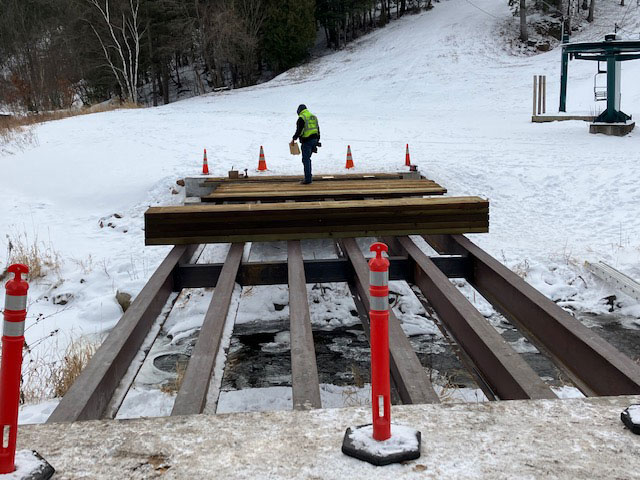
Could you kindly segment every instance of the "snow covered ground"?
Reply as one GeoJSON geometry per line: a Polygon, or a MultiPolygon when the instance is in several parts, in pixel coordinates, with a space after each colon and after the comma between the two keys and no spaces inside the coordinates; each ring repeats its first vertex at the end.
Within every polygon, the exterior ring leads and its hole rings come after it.
{"type": "MultiPolygon", "coordinates": [[[[605,261],[636,279],[640,278],[640,189],[640,134],[637,130],[622,138],[591,135],[583,122],[530,123],[532,75],[547,74],[548,111],[554,111],[558,100],[560,60],[559,50],[528,57],[512,55],[503,36],[518,27],[505,2],[475,0],[485,13],[463,0],[446,0],[429,12],[404,18],[351,44],[348,48],[289,71],[270,82],[255,87],[198,97],[161,107],[99,113],[47,123],[36,127],[37,144],[0,157],[3,185],[0,191],[0,261],[7,259],[9,242],[37,243],[43,251],[57,254],[59,267],[31,285],[26,365],[47,365],[62,355],[71,340],[84,336],[97,343],[122,315],[114,294],[120,291],[136,295],[169,249],[143,246],[143,213],[149,205],[180,204],[185,192],[174,181],[200,172],[203,148],[208,148],[210,173],[221,177],[232,167],[256,174],[259,146],[264,145],[269,174],[302,174],[300,159],[289,155],[287,145],[294,131],[297,104],[304,103],[320,118],[323,145],[313,164],[315,173],[342,172],[347,144],[351,145],[356,172],[403,170],[405,143],[409,143],[412,159],[424,174],[448,188],[450,195],[479,195],[490,199],[491,232],[471,238],[549,297],[579,311],[604,312],[609,308],[602,299],[614,292],[585,271],[584,261],[605,261]]],[[[598,111],[592,93],[595,64],[573,60],[569,67],[568,111],[598,111]]],[[[622,64],[622,110],[640,117],[640,61],[622,64]]],[[[599,1],[597,23],[576,34],[573,40],[600,39],[627,10],[613,0],[599,1]]],[[[166,327],[185,333],[197,327],[192,310],[169,319],[166,327]]],[[[630,1],[624,30],[640,32],[640,8],[630,1]]],[[[640,304],[620,296],[621,313],[640,318],[640,304]]],[[[208,247],[210,258],[222,260],[226,246],[208,247]]],[[[50,403],[36,410],[50,412],[50,403]]]]}

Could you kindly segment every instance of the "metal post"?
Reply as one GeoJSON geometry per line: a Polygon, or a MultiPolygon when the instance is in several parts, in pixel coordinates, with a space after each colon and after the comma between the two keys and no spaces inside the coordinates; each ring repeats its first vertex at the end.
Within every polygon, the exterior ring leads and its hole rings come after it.
{"type": "Polygon", "coordinates": [[[543,98],[542,102],[543,114],[547,113],[546,112],[546,75],[544,75],[543,78],[543,98]]]}
{"type": "Polygon", "coordinates": [[[567,85],[568,67],[568,63],[569,61],[568,56],[563,47],[561,58],[561,76],[560,97],[559,112],[566,112],[567,85]]]}
{"type": "Polygon", "coordinates": [[[538,105],[537,112],[538,110],[538,115],[540,115],[542,111],[542,88],[543,84],[542,75],[538,75],[538,105]]]}
{"type": "Polygon", "coordinates": [[[617,91],[616,86],[616,62],[614,56],[612,55],[607,56],[607,112],[605,118],[605,122],[615,122],[617,114],[616,101],[617,91]]]}
{"type": "Polygon", "coordinates": [[[615,65],[615,86],[616,84],[615,91],[616,92],[615,99],[615,107],[616,111],[621,111],[621,62],[616,60],[615,65]]]}
{"type": "Polygon", "coordinates": [[[537,98],[536,100],[537,92],[537,75],[534,75],[533,80],[533,104],[532,115],[536,117],[536,110],[537,98]]]}

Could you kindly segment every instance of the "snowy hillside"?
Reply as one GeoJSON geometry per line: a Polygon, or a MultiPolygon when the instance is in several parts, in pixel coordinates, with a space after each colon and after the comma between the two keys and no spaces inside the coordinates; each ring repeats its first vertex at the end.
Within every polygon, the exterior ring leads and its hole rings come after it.
{"type": "MultiPolygon", "coordinates": [[[[269,174],[302,174],[300,159],[289,155],[287,145],[294,131],[297,104],[304,103],[320,118],[323,145],[313,164],[315,173],[342,172],[347,145],[351,145],[356,171],[395,171],[404,169],[404,145],[409,142],[412,158],[424,174],[448,188],[450,195],[479,195],[490,199],[490,234],[472,235],[472,239],[510,267],[527,274],[526,279],[553,299],[570,299],[576,308],[598,309],[610,291],[583,270],[582,262],[604,260],[633,277],[640,278],[640,130],[622,138],[588,134],[588,125],[581,122],[531,124],[531,78],[536,74],[548,75],[548,111],[557,110],[560,62],[559,50],[528,57],[514,56],[507,50],[503,33],[517,25],[505,1],[475,0],[489,15],[463,0],[446,0],[427,13],[407,17],[355,42],[351,47],[292,70],[261,86],[199,97],[156,108],[115,111],[51,122],[37,127],[37,145],[0,157],[3,185],[1,192],[0,259],[6,259],[7,237],[35,239],[59,254],[61,268],[31,287],[28,344],[40,341],[40,359],[64,348],[69,339],[103,332],[113,326],[122,313],[114,297],[117,290],[136,294],[166,254],[166,247],[144,247],[142,214],[149,205],[181,203],[184,194],[174,181],[200,172],[203,148],[207,148],[211,175],[224,176],[232,166],[256,175],[259,147],[264,146],[269,174]],[[66,305],[52,302],[66,293],[66,305]]],[[[593,103],[593,62],[570,62],[568,111],[590,112],[604,106],[593,103]]],[[[624,62],[622,78],[622,110],[640,119],[640,61],[624,62]]],[[[598,20],[571,40],[600,39],[625,12],[615,0],[598,1],[598,20]]],[[[640,31],[640,8],[633,3],[626,25],[629,31],[640,31]]],[[[624,299],[627,314],[640,316],[640,306],[624,299]]],[[[212,259],[226,247],[211,248],[212,259]]]]}

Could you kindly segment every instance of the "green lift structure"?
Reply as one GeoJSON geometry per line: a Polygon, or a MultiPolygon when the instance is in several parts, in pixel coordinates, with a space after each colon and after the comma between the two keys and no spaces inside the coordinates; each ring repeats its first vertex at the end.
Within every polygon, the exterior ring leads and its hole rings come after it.
{"type": "Polygon", "coordinates": [[[615,34],[607,34],[603,42],[583,42],[567,43],[568,37],[563,38],[562,53],[562,60],[560,102],[559,110],[566,113],[566,107],[568,72],[568,64],[570,59],[587,60],[606,63],[606,71],[600,69],[598,62],[598,72],[594,78],[594,94],[596,100],[607,100],[607,109],[596,118],[595,123],[623,123],[632,118],[620,110],[620,77],[621,73],[620,62],[640,59],[640,40],[616,40],[615,34]],[[606,73],[606,87],[597,85],[597,75],[606,73]]]}

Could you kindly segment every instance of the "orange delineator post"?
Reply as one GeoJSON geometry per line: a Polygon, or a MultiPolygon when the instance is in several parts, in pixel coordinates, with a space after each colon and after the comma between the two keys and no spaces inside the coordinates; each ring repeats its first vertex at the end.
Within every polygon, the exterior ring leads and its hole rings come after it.
{"type": "Polygon", "coordinates": [[[345,168],[347,169],[354,168],[354,166],[350,145],[348,145],[348,147],[346,159],[346,163],[345,168]]]}
{"type": "Polygon", "coordinates": [[[202,175],[209,175],[208,163],[207,158],[206,147],[204,150],[203,165],[202,175]]]}
{"type": "Polygon", "coordinates": [[[7,270],[16,276],[6,283],[6,290],[2,344],[2,355],[0,365],[0,474],[7,474],[15,471],[15,458],[17,435],[22,355],[24,340],[24,326],[26,315],[27,292],[29,287],[28,283],[21,278],[21,274],[27,274],[29,270],[27,266],[22,264],[13,264],[7,270]]]}
{"type": "Polygon", "coordinates": [[[406,146],[405,167],[406,166],[411,166],[411,164],[409,150],[408,143],[406,146]]]}
{"type": "Polygon", "coordinates": [[[261,146],[260,149],[259,160],[258,171],[266,171],[267,167],[265,158],[264,153],[263,146],[261,146]]]}
{"type": "Polygon", "coordinates": [[[383,257],[382,253],[388,251],[387,245],[378,241],[369,248],[377,255],[369,261],[370,275],[370,313],[371,368],[372,412],[373,438],[378,441],[386,440],[391,437],[391,420],[389,350],[389,307],[388,296],[389,292],[388,281],[389,260],[383,257]]]}

